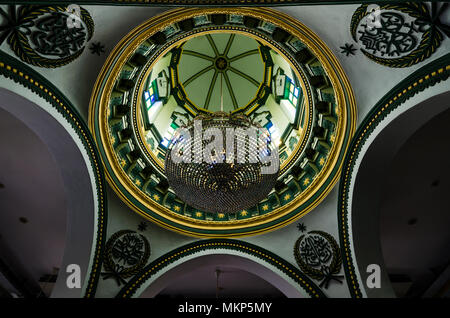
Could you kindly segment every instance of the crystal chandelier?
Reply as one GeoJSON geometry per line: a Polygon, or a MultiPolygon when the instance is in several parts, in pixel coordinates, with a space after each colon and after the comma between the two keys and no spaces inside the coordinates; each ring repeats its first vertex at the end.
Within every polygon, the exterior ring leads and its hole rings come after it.
{"type": "Polygon", "coordinates": [[[277,147],[271,139],[268,131],[242,114],[229,114],[222,111],[210,114],[198,116],[175,132],[167,151],[165,162],[165,173],[170,186],[178,197],[193,207],[202,211],[221,213],[230,213],[237,212],[255,205],[267,196],[274,186],[278,177],[279,167],[279,156],[277,147]]]}

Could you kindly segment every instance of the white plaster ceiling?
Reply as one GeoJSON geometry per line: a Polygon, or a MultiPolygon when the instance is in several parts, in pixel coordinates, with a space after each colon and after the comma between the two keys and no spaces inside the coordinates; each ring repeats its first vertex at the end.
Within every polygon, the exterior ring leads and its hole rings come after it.
{"type": "MultiPolygon", "coordinates": [[[[61,176],[52,156],[45,145],[38,136],[18,119],[0,108],[0,181],[4,186],[0,191],[0,252],[2,259],[10,264],[15,273],[37,284],[38,280],[44,275],[53,273],[53,268],[59,268],[63,258],[66,230],[66,206],[64,188],[61,176]],[[25,218],[21,222],[20,218],[25,218]]],[[[0,281],[3,286],[9,286],[4,281],[0,281]]]]}

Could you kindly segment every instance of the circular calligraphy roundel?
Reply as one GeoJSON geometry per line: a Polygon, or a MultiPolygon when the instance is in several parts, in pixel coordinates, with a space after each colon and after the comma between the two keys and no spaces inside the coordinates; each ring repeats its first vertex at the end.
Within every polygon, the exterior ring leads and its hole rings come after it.
{"type": "Polygon", "coordinates": [[[22,6],[18,7],[11,5],[8,10],[8,14],[1,10],[1,16],[8,22],[3,27],[2,39],[7,39],[7,42],[16,55],[23,61],[30,64],[41,67],[53,68],[61,66],[71,62],[75,59],[80,56],[84,49],[86,43],[92,37],[94,30],[94,23],[88,12],[84,9],[76,5],[62,6],[22,6]]]}
{"type": "Polygon", "coordinates": [[[148,260],[150,255],[150,246],[146,237],[131,230],[121,230],[112,235],[106,245],[106,250],[104,264],[106,271],[102,273],[103,279],[114,278],[119,286],[122,284],[126,284],[126,279],[132,277],[144,267],[148,260]]]}
{"type": "Polygon", "coordinates": [[[320,287],[328,288],[329,282],[332,280],[342,283],[340,279],[344,276],[338,275],[340,271],[342,262],[339,245],[331,235],[322,231],[312,231],[299,237],[294,246],[294,255],[297,262],[302,271],[312,278],[321,281],[320,287]]]}
{"type": "Polygon", "coordinates": [[[354,13],[351,22],[351,31],[353,39],[359,44],[363,53],[368,57],[376,62],[389,67],[407,67],[420,62],[431,56],[440,45],[444,38],[444,34],[448,35],[448,26],[441,23],[439,17],[445,10],[437,10],[433,7],[431,11],[426,4],[409,2],[400,4],[388,4],[380,6],[366,4],[359,7],[354,13]]]}

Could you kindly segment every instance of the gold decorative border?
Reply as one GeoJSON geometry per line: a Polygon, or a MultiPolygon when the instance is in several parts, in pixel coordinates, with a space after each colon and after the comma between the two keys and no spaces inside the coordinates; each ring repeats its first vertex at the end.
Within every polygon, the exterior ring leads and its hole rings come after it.
{"type": "MultiPolygon", "coordinates": [[[[219,237],[244,236],[264,233],[283,226],[307,214],[324,199],[334,186],[339,177],[339,173],[335,173],[332,180],[328,180],[337,163],[341,150],[346,151],[349,141],[344,145],[345,136],[347,132],[352,136],[356,126],[356,103],[351,86],[340,64],[329,48],[321,41],[319,37],[300,22],[281,12],[266,8],[215,8],[201,9],[177,9],[166,12],[149,20],[136,28],[120,41],[106,61],[100,73],[94,88],[90,103],[89,122],[90,129],[94,131],[95,121],[101,122],[100,140],[94,135],[96,142],[105,145],[105,152],[114,174],[120,181],[125,190],[129,193],[145,207],[157,213],[160,217],[185,227],[210,231],[221,230],[242,230],[248,227],[262,225],[275,221],[291,212],[311,198],[320,187],[326,186],[316,199],[308,207],[286,220],[258,230],[228,234],[220,234],[214,233],[204,234],[189,230],[184,230],[153,217],[137,208],[118,187],[113,181],[109,171],[105,168],[108,181],[114,190],[130,208],[142,216],[155,222],[164,227],[177,232],[197,237],[219,237]],[[331,149],[329,158],[321,171],[307,188],[295,199],[280,208],[266,214],[247,219],[222,222],[195,220],[175,213],[164,207],[153,202],[138,188],[134,184],[125,173],[119,164],[115,152],[111,145],[107,125],[107,109],[109,105],[109,98],[115,81],[122,66],[142,43],[152,35],[170,25],[179,21],[199,15],[216,14],[237,14],[255,17],[273,23],[300,39],[317,58],[321,63],[333,86],[340,116],[337,125],[336,140],[331,149]],[[94,107],[99,96],[99,118],[94,118],[94,107]],[[104,89],[102,89],[102,81],[108,76],[104,89]],[[350,123],[346,120],[350,115],[350,123]],[[347,93],[348,104],[344,91],[347,93]],[[112,73],[107,74],[110,68],[112,73]]],[[[342,168],[342,160],[339,164],[338,171],[342,168]]]]}

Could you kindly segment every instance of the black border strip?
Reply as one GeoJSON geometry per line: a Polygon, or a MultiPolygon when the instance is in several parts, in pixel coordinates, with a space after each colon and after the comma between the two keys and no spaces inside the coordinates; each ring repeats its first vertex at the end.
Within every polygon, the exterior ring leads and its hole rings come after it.
{"type": "MultiPolygon", "coordinates": [[[[57,3],[60,4],[73,4],[73,3],[81,5],[106,5],[129,6],[142,6],[173,7],[179,6],[190,7],[247,7],[258,6],[265,7],[278,6],[333,5],[345,5],[352,4],[359,5],[364,4],[379,3],[377,4],[387,3],[392,4],[405,2],[408,1],[370,0],[286,0],[76,0],[72,1],[62,0],[57,3]]],[[[26,1],[0,0],[0,4],[4,4],[51,5],[55,5],[55,1],[50,1],[32,0],[26,1]]],[[[430,0],[430,2],[438,2],[438,0],[430,0]]]]}

